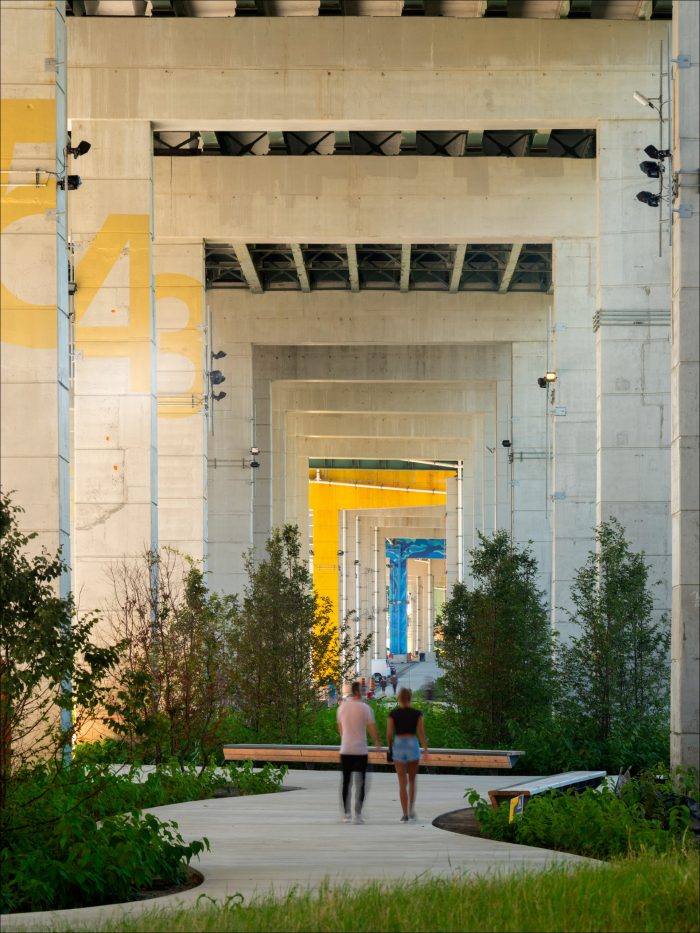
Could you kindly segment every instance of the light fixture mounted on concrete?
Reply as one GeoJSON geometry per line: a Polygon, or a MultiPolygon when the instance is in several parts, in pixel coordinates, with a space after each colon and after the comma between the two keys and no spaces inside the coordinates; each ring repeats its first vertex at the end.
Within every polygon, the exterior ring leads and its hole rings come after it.
{"type": "Polygon", "coordinates": [[[76,147],[71,147],[70,145],[66,146],[66,153],[76,158],[78,158],[87,153],[91,148],[91,144],[85,140],[81,140],[76,147]]]}

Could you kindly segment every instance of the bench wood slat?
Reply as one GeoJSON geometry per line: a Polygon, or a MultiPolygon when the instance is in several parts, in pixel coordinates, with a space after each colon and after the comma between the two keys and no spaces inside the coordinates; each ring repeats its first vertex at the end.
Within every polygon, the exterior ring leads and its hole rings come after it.
{"type": "Polygon", "coordinates": [[[598,786],[607,775],[607,771],[575,771],[556,774],[548,777],[538,778],[489,791],[489,797],[493,807],[497,808],[502,801],[521,796],[528,798],[535,795],[550,790],[591,787],[598,786]]]}
{"type": "MultiPolygon", "coordinates": [[[[340,763],[339,746],[321,746],[237,744],[223,746],[225,761],[271,761],[283,763],[340,763]]],[[[524,753],[519,751],[502,750],[450,749],[431,749],[425,764],[432,767],[510,769],[524,753]]],[[[379,751],[371,749],[368,754],[369,764],[386,764],[387,747],[379,751]]]]}

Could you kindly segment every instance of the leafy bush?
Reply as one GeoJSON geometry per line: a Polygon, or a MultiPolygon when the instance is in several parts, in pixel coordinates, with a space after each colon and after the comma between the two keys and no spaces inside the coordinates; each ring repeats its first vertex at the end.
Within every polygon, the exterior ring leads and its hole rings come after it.
{"type": "Polygon", "coordinates": [[[96,748],[85,743],[76,754],[77,760],[67,769],[44,764],[18,776],[5,812],[5,822],[0,860],[0,909],[4,912],[69,907],[130,900],[138,891],[162,884],[177,884],[185,879],[187,863],[209,845],[206,839],[186,844],[177,831],[177,823],[163,821],[151,814],[141,815],[141,809],[212,797],[217,789],[233,785],[242,794],[268,793],[280,788],[286,769],[267,765],[256,773],[249,762],[218,767],[212,762],[204,768],[182,767],[174,758],[143,778],[135,764],[115,774],[113,767],[91,760],[105,754],[102,742],[96,748]]]}
{"type": "Polygon", "coordinates": [[[187,863],[209,845],[207,839],[186,843],[177,831],[177,824],[139,813],[139,789],[128,778],[115,775],[101,765],[76,765],[66,768],[50,764],[36,767],[15,779],[4,813],[3,842],[0,852],[0,911],[5,912],[55,909],[129,900],[139,891],[161,884],[177,884],[185,879],[187,863]]]}
{"type": "Polygon", "coordinates": [[[445,671],[444,680],[448,696],[458,706],[465,728],[478,746],[491,747],[508,740],[508,721],[529,723],[549,714],[554,693],[552,657],[552,634],[542,592],[536,587],[537,562],[529,549],[516,546],[504,529],[489,537],[479,534],[479,545],[470,552],[475,587],[471,591],[462,583],[457,583],[442,608],[436,631],[439,637],[435,644],[439,660],[445,671]]]}
{"type": "Polygon", "coordinates": [[[232,620],[236,609],[236,598],[208,592],[202,569],[193,561],[168,547],[156,555],[148,551],[140,562],[123,562],[112,567],[113,603],[110,615],[115,636],[127,646],[121,660],[119,675],[105,722],[111,732],[124,738],[130,749],[130,758],[157,763],[175,756],[181,762],[206,760],[220,745],[219,723],[231,705],[232,658],[230,644],[232,620]]]}
{"type": "Polygon", "coordinates": [[[649,569],[643,554],[631,551],[624,529],[614,518],[596,527],[596,549],[589,553],[587,561],[576,573],[571,592],[574,611],[569,614],[570,620],[578,625],[578,634],[557,649],[561,688],[558,703],[560,714],[590,742],[602,746],[624,744],[624,736],[634,729],[643,735],[653,735],[663,728],[668,732],[670,668],[670,630],[666,616],[657,622],[653,617],[653,598],[649,583],[649,569]]]}
{"type": "MultiPolygon", "coordinates": [[[[651,772],[645,772],[622,787],[619,794],[605,786],[597,790],[588,788],[580,792],[549,792],[531,798],[520,815],[509,823],[509,803],[505,802],[495,809],[481,799],[478,792],[468,788],[465,795],[475,809],[480,828],[485,835],[493,839],[571,852],[588,857],[605,859],[643,852],[658,854],[673,851],[686,840],[691,822],[689,799],[678,794],[679,776],[666,771],[660,776],[651,772]]],[[[694,794],[697,799],[697,777],[686,782],[685,791],[689,790],[688,784],[694,784],[694,794]]]]}

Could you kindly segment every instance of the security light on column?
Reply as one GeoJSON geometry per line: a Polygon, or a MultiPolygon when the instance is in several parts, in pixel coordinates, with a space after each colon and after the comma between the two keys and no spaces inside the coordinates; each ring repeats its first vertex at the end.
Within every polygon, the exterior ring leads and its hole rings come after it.
{"type": "Polygon", "coordinates": [[[66,146],[66,153],[76,158],[78,158],[87,153],[91,148],[91,144],[85,140],[81,140],[75,147],[69,146],[71,145],[66,146]]]}

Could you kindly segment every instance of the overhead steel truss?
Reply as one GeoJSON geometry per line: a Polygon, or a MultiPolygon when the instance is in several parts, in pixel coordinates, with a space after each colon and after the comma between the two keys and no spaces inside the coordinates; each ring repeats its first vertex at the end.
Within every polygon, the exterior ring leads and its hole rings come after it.
{"type": "Polygon", "coordinates": [[[528,129],[516,130],[468,130],[403,132],[398,130],[380,131],[222,131],[217,132],[171,131],[154,133],[154,155],[181,156],[218,155],[224,156],[273,155],[297,156],[330,155],[467,157],[511,157],[596,158],[596,134],[594,129],[555,129],[545,132],[528,129]]]}
{"type": "MultiPolygon", "coordinates": [[[[389,4],[383,2],[384,14],[396,16],[430,16],[531,18],[550,17],[576,19],[670,19],[672,15],[672,0],[638,0],[635,6],[616,0],[551,0],[544,3],[527,0],[427,0],[396,0],[389,4]]],[[[67,13],[72,16],[113,15],[126,15],[140,17],[238,17],[299,15],[299,4],[304,4],[304,16],[334,16],[373,15],[373,4],[383,0],[115,0],[66,0],[67,13]]]]}
{"type": "Polygon", "coordinates": [[[552,244],[384,244],[330,245],[308,244],[247,244],[243,247],[230,244],[210,243],[205,248],[206,285],[210,288],[247,288],[256,291],[370,290],[491,291],[550,291],[552,278],[552,244]],[[246,262],[240,261],[243,252],[246,262]]]}

